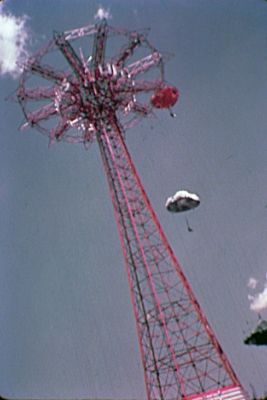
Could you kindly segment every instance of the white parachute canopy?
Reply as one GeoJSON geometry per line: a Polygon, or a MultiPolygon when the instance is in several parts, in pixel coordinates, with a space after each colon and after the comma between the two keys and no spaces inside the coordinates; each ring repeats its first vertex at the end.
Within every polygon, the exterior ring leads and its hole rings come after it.
{"type": "Polygon", "coordinates": [[[185,190],[181,190],[176,192],[173,196],[168,198],[165,205],[166,209],[171,212],[179,212],[186,211],[192,209],[196,207],[200,204],[200,200],[199,196],[193,193],[191,193],[185,190]]]}

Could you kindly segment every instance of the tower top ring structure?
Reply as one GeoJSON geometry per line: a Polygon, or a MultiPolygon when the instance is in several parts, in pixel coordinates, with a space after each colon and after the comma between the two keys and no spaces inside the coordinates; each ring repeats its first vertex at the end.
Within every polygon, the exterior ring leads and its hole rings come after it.
{"type": "Polygon", "coordinates": [[[50,143],[62,141],[73,143],[83,143],[87,148],[94,140],[98,131],[100,121],[107,121],[114,112],[123,131],[133,126],[142,118],[152,114],[153,107],[162,108],[167,108],[175,103],[178,97],[178,90],[169,86],[165,83],[163,56],[147,39],[147,32],[141,33],[113,28],[103,19],[97,24],[63,32],[63,33],[54,32],[53,38],[46,46],[29,58],[25,64],[24,69],[17,92],[17,97],[23,111],[26,120],[21,129],[33,126],[48,137],[50,143]],[[117,47],[115,55],[109,54],[106,41],[115,39],[112,50],[117,47]],[[39,79],[36,86],[36,75],[39,79]]]}

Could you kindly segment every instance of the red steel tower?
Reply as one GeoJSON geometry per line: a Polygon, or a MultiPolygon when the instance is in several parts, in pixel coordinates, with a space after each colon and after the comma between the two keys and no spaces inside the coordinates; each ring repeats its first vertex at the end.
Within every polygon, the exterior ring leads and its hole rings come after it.
{"type": "Polygon", "coordinates": [[[148,42],[146,33],[131,32],[109,26],[105,19],[96,24],[61,33],[55,32],[51,42],[27,61],[17,91],[17,97],[27,121],[22,127],[34,126],[49,137],[49,143],[64,141],[72,143],[82,142],[87,148],[94,140],[98,142],[108,182],[126,265],[144,372],[148,400],[207,399],[245,399],[246,395],[226,356],[216,338],[168,242],[144,189],[126,146],[124,135],[126,129],[153,112],[154,107],[167,108],[176,102],[178,95],[177,89],[168,85],[164,78],[164,56],[148,42]],[[119,46],[115,55],[108,54],[107,39],[114,40],[119,46]],[[35,86],[36,75],[39,83],[49,81],[50,85],[35,86]],[[40,108],[34,109],[35,100],[40,104],[40,108]],[[90,38],[92,47],[88,58],[90,38]],[[51,67],[51,62],[58,65],[51,67]]]}

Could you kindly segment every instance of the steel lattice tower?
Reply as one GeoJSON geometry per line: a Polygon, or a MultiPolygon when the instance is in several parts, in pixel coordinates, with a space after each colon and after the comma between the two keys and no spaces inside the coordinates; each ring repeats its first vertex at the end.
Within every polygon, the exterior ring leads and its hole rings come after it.
{"type": "Polygon", "coordinates": [[[144,371],[147,396],[148,400],[207,399],[245,399],[246,395],[226,356],[213,333],[169,244],[139,178],[126,146],[124,136],[125,129],[152,113],[151,95],[167,86],[164,77],[164,57],[148,42],[146,33],[131,32],[110,27],[105,19],[96,24],[61,33],[55,33],[50,43],[29,59],[26,63],[17,92],[17,97],[27,121],[22,127],[34,126],[49,137],[50,143],[64,141],[73,143],[82,142],[86,147],[95,139],[98,143],[107,177],[126,266],[144,371]],[[114,56],[106,57],[106,39],[115,37],[126,42],[114,56]],[[65,69],[52,68],[47,62],[53,60],[56,49],[66,64],[65,69]],[[51,82],[50,86],[35,86],[30,83],[33,75],[51,82]],[[92,54],[88,59],[84,56],[89,50],[87,42],[92,37],[92,54]],[[40,108],[34,109],[35,100],[40,103],[40,108]],[[86,47],[82,47],[82,40],[86,40],[86,47]],[[55,121],[52,126],[51,119],[55,121]]]}

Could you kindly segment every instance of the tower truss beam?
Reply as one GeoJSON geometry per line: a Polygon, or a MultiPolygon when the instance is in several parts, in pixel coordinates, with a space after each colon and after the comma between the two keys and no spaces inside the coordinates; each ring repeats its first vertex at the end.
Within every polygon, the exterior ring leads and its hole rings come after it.
{"type": "Polygon", "coordinates": [[[187,280],[170,247],[149,201],[126,148],[120,126],[115,116],[110,115],[105,124],[99,128],[99,133],[97,137],[109,185],[119,232],[123,249],[135,315],[145,374],[146,386],[149,400],[186,398],[208,391],[231,386],[240,387],[238,380],[210,327],[191,289],[187,280]]]}

